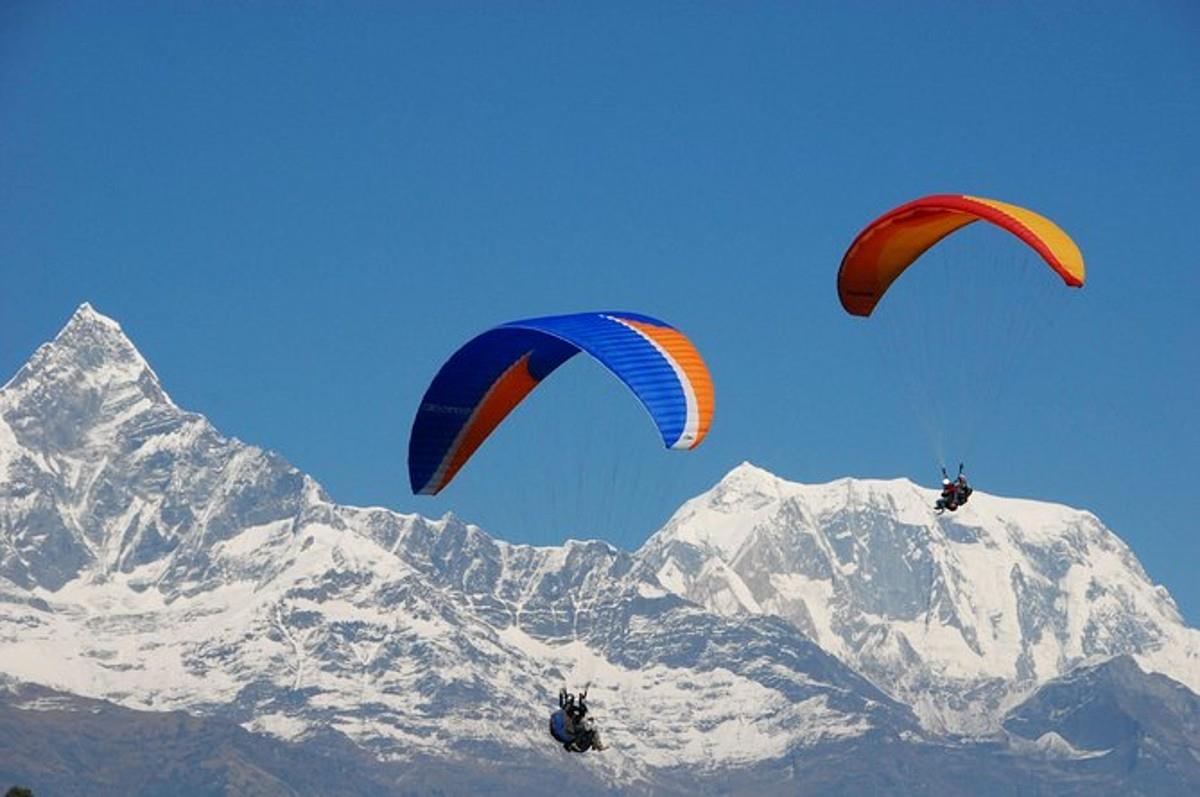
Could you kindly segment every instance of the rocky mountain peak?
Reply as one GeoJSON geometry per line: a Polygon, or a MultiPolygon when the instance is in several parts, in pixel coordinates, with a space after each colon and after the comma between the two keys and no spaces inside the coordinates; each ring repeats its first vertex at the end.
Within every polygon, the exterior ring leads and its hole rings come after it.
{"type": "Polygon", "coordinates": [[[744,461],[727,473],[714,488],[712,492],[720,493],[725,500],[731,500],[744,496],[758,495],[770,496],[775,494],[778,477],[766,470],[748,461],[744,461]]]}
{"type": "Polygon", "coordinates": [[[98,312],[85,301],[76,310],[53,340],[39,348],[26,366],[18,374],[17,379],[46,378],[55,379],[64,377],[85,380],[96,387],[106,387],[129,383],[149,382],[158,387],[158,379],[149,365],[115,320],[98,312]]]}
{"type": "Polygon", "coordinates": [[[36,449],[60,449],[78,447],[84,443],[83,430],[100,425],[105,417],[117,417],[155,407],[177,411],[152,369],[115,320],[98,312],[86,302],[78,307],[66,324],[53,340],[39,347],[31,358],[4,387],[0,403],[0,414],[23,444],[36,449]]]}
{"type": "Polygon", "coordinates": [[[84,302],[53,340],[41,346],[0,393],[0,529],[12,530],[0,542],[0,576],[22,585],[39,585],[53,590],[89,569],[100,575],[155,564],[155,581],[163,590],[203,577],[212,546],[248,525],[291,517],[320,496],[319,489],[279,457],[220,435],[202,416],[182,411],[164,392],[155,373],[118,324],[84,302]]]}

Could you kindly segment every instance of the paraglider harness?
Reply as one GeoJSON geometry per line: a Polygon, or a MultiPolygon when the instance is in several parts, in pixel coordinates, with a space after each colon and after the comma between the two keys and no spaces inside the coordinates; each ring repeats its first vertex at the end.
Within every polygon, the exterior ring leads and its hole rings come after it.
{"type": "Polygon", "coordinates": [[[559,694],[559,710],[551,715],[549,723],[550,734],[569,752],[584,752],[590,749],[601,750],[605,749],[594,726],[592,719],[588,716],[586,701],[587,690],[585,689],[576,696],[568,692],[563,688],[559,694]]]}
{"type": "Polygon", "coordinates": [[[951,482],[944,467],[942,468],[943,484],[941,496],[935,504],[935,510],[940,514],[947,510],[954,512],[961,506],[967,503],[973,491],[963,473],[963,464],[960,463],[956,479],[951,482]]]}

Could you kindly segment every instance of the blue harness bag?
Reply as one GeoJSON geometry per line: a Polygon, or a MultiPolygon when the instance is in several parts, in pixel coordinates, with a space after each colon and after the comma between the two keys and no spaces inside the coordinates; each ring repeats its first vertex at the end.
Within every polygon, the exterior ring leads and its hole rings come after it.
{"type": "Polygon", "coordinates": [[[563,744],[568,744],[572,742],[574,738],[567,730],[566,719],[566,713],[562,710],[558,710],[550,716],[549,725],[550,734],[558,741],[563,744]]]}

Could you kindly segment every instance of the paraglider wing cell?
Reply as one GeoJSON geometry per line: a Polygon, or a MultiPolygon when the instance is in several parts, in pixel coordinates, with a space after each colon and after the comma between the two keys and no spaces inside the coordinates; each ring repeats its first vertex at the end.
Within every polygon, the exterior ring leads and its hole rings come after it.
{"type": "Polygon", "coordinates": [[[838,293],[843,307],[852,315],[869,316],[892,282],[926,251],[950,234],[976,221],[987,221],[1013,234],[1035,250],[1068,286],[1079,287],[1084,284],[1085,272],[1082,254],[1070,237],[1050,220],[1024,208],[995,200],[961,195],[933,195],[907,203],[884,214],[861,231],[844,256],[838,275],[838,293]]]}
{"type": "Polygon", "coordinates": [[[699,444],[708,432],[713,412],[713,387],[707,368],[693,344],[681,332],[656,318],[627,312],[579,313],[523,320],[498,326],[469,341],[444,364],[428,388],[415,417],[409,444],[409,475],[414,494],[435,494],[445,487],[488,436],[541,381],[580,350],[592,356],[624,382],[646,408],[668,448],[689,449],[699,444]]]}

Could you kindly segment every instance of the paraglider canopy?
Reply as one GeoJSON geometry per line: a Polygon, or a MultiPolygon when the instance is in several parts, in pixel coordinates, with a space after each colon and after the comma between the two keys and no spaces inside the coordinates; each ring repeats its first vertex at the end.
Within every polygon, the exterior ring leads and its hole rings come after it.
{"type": "Polygon", "coordinates": [[[713,385],[706,366],[690,339],[669,324],[642,314],[615,311],[582,313],[520,320],[494,327],[467,342],[441,368],[424,395],[413,423],[408,458],[410,481],[413,493],[432,495],[443,489],[496,427],[546,377],[578,352],[586,352],[613,373],[632,391],[652,418],[668,449],[692,449],[703,440],[711,424],[714,405],[713,385]]]}
{"type": "Polygon", "coordinates": [[[1082,254],[1070,237],[1050,220],[1024,208],[995,200],[963,195],[942,194],[924,197],[890,210],[870,224],[859,233],[844,256],[838,274],[838,293],[842,305],[848,313],[859,316],[869,316],[888,288],[907,267],[946,236],[976,221],[983,220],[1010,232],[1034,249],[1068,286],[1079,287],[1084,284],[1085,272],[1082,254]]]}

